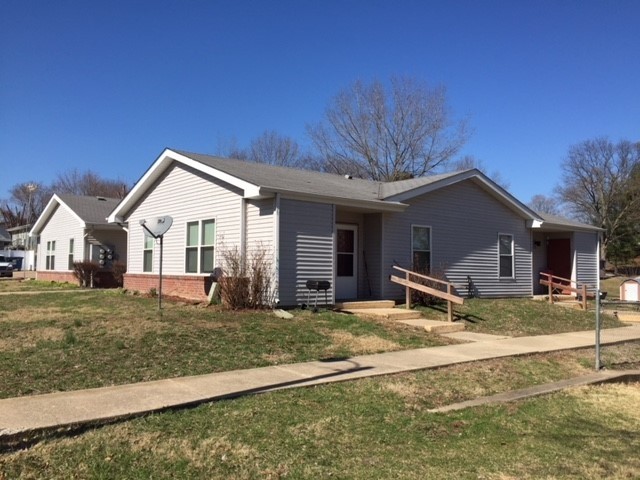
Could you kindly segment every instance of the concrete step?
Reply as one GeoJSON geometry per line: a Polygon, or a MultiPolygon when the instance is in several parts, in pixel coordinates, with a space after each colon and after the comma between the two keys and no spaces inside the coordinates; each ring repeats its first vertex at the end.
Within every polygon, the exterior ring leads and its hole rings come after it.
{"type": "Polygon", "coordinates": [[[339,302],[335,304],[336,309],[343,310],[349,310],[376,309],[391,309],[395,307],[395,302],[387,300],[376,300],[372,301],[357,301],[339,302]]]}
{"type": "Polygon", "coordinates": [[[427,331],[432,333],[441,334],[464,331],[465,327],[464,323],[446,322],[425,319],[421,319],[413,319],[401,320],[400,323],[406,324],[412,326],[423,328],[427,331]]]}
{"type": "Polygon", "coordinates": [[[415,311],[403,309],[387,308],[366,308],[362,309],[342,309],[343,312],[365,317],[373,317],[394,320],[417,319],[421,318],[421,314],[415,311]]]}

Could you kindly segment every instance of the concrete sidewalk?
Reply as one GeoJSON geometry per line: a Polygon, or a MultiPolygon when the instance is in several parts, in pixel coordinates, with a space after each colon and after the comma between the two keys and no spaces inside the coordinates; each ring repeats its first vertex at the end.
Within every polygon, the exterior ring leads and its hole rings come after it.
{"type": "MultiPolygon", "coordinates": [[[[367,377],[440,367],[455,364],[497,358],[594,346],[594,331],[538,336],[497,339],[464,344],[416,349],[362,356],[336,361],[319,361],[259,368],[161,380],[127,385],[13,398],[0,400],[0,441],[58,429],[79,427],[86,424],[99,424],[171,408],[195,405],[203,402],[282,389],[343,381],[367,377]]],[[[640,325],[604,330],[601,337],[603,345],[640,340],[640,325]]]]}

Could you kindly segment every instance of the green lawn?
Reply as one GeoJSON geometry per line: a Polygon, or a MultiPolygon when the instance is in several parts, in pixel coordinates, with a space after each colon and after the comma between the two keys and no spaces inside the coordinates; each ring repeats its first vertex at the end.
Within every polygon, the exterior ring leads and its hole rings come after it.
{"type": "MultiPolygon", "coordinates": [[[[487,406],[444,414],[429,413],[430,408],[479,396],[586,373],[592,363],[591,352],[579,351],[493,360],[433,370],[265,394],[203,405],[196,408],[159,414],[87,431],[71,437],[44,440],[27,449],[0,454],[0,478],[90,479],[94,478],[163,479],[175,478],[212,479],[307,479],[330,478],[355,479],[399,478],[404,479],[439,479],[638,478],[640,474],[640,408],[640,385],[614,385],[575,389],[544,397],[502,405],[487,406]]],[[[639,346],[625,353],[638,359],[639,346]]]]}
{"type": "Polygon", "coordinates": [[[23,280],[20,276],[20,272],[16,272],[13,279],[6,279],[0,280],[0,293],[5,292],[23,292],[28,291],[35,292],[37,291],[79,289],[77,284],[55,282],[49,281],[42,281],[29,279],[23,280]]]}
{"type": "Polygon", "coordinates": [[[65,390],[96,387],[165,378],[312,360],[345,357],[363,354],[447,344],[453,341],[401,324],[361,319],[357,317],[329,312],[314,314],[307,311],[297,311],[291,320],[280,319],[267,312],[228,312],[213,307],[165,301],[162,314],[157,313],[157,299],[122,294],[115,290],[52,292],[33,295],[0,295],[0,398],[65,390]]]}
{"type": "MultiPolygon", "coordinates": [[[[500,334],[515,336],[540,335],[573,331],[590,330],[595,328],[595,314],[593,310],[585,312],[580,310],[551,304],[543,301],[522,298],[508,299],[482,299],[475,298],[464,300],[464,305],[454,305],[454,320],[465,322],[466,330],[474,332],[500,334]]],[[[419,307],[425,317],[439,320],[446,321],[446,304],[432,307],[419,307]]],[[[623,325],[613,317],[606,315],[602,317],[604,329],[623,325]]]]}
{"type": "MultiPolygon", "coordinates": [[[[404,478],[411,479],[438,478],[639,478],[640,413],[640,386],[589,387],[502,406],[487,406],[446,414],[429,413],[429,409],[460,401],[584,374],[593,371],[593,349],[473,362],[440,369],[271,393],[208,404],[190,409],[163,413],[99,428],[63,438],[46,438],[22,451],[0,446],[0,479],[27,478],[271,478],[404,478]]],[[[329,312],[294,311],[295,319],[281,320],[266,312],[229,312],[212,307],[167,301],[161,315],[155,299],[122,294],[117,289],[0,296],[0,397],[4,397],[99,386],[259,366],[445,344],[447,340],[407,326],[329,312]]],[[[523,335],[593,328],[593,314],[526,300],[472,300],[457,308],[471,331],[523,335]]],[[[640,342],[604,348],[604,363],[608,368],[640,366],[640,342]]],[[[426,316],[442,313],[430,308],[426,316]]]]}

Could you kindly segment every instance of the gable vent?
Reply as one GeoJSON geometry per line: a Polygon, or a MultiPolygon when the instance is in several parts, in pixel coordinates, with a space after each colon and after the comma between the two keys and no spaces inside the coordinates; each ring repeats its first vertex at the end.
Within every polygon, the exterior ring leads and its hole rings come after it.
{"type": "Polygon", "coordinates": [[[107,199],[106,198],[101,196],[98,196],[95,198],[99,201],[107,201],[107,199]]]}

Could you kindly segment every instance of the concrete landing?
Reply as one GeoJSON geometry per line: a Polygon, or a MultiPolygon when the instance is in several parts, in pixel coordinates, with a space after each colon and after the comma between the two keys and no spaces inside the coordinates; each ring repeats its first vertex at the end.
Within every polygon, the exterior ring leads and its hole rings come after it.
{"type": "Polygon", "coordinates": [[[363,309],[343,309],[341,311],[363,317],[372,317],[385,319],[398,321],[412,319],[417,319],[421,318],[421,313],[411,310],[391,308],[365,308],[363,309]]]}
{"type": "Polygon", "coordinates": [[[453,332],[461,332],[465,329],[465,325],[463,323],[447,322],[437,321],[421,318],[415,319],[400,320],[399,323],[401,323],[422,328],[429,332],[439,334],[453,334],[453,332]]]}

